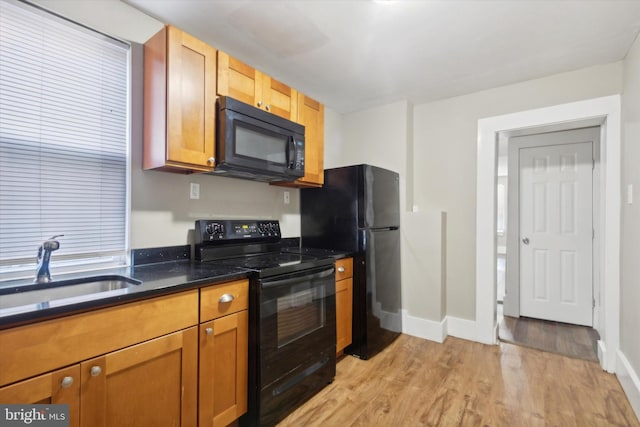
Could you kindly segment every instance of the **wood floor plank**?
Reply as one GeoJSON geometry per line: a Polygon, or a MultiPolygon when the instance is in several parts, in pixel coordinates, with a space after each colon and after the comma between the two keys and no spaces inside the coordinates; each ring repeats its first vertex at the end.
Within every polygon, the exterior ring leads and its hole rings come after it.
{"type": "Polygon", "coordinates": [[[499,323],[499,337],[501,341],[513,343],[533,348],[562,354],[583,359],[597,361],[597,342],[600,336],[593,328],[537,319],[522,317],[516,318],[504,316],[499,323]]]}
{"type": "Polygon", "coordinates": [[[522,426],[526,427],[559,426],[623,426],[640,427],[639,423],[615,376],[602,371],[597,363],[505,343],[495,346],[490,346],[450,337],[442,344],[435,343],[402,334],[392,345],[366,362],[347,355],[338,362],[336,380],[282,421],[279,427],[300,426],[364,426],[368,427],[405,426],[522,426]]]}

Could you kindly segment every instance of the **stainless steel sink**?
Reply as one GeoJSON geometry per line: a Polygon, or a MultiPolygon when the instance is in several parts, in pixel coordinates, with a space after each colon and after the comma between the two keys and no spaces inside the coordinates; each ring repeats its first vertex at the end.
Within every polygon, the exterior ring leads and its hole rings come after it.
{"type": "Polygon", "coordinates": [[[0,311],[21,312],[27,309],[48,308],[72,303],[86,301],[126,293],[132,288],[142,283],[138,280],[118,275],[105,275],[99,276],[51,282],[44,284],[37,284],[18,286],[10,288],[0,288],[0,311]]]}

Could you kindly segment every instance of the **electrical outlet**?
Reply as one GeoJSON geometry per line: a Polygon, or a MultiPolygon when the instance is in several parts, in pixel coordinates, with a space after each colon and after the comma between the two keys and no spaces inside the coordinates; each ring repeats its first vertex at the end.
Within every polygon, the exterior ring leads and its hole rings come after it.
{"type": "Polygon", "coordinates": [[[190,183],[190,199],[199,199],[200,197],[200,185],[197,183],[190,183]]]}
{"type": "Polygon", "coordinates": [[[284,204],[290,204],[290,192],[288,191],[284,191],[284,204]]]}

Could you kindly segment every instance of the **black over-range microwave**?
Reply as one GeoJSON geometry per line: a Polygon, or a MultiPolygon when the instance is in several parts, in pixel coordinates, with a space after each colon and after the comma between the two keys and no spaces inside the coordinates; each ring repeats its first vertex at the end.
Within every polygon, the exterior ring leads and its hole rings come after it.
{"type": "Polygon", "coordinates": [[[213,174],[268,182],[279,181],[292,181],[304,175],[305,151],[304,126],[259,109],[227,96],[220,96],[217,101],[217,119],[216,166],[213,174]]]}

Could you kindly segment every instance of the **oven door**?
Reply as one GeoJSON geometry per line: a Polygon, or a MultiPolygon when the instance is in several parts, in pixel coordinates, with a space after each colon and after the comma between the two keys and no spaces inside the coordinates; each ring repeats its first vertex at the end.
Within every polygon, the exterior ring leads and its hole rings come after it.
{"type": "Polygon", "coordinates": [[[335,273],[333,266],[325,266],[266,279],[258,280],[259,304],[259,336],[256,415],[255,425],[266,426],[274,425],[332,381],[335,376],[336,364],[335,273]]]}
{"type": "Polygon", "coordinates": [[[259,280],[260,292],[260,375],[262,388],[283,377],[297,367],[317,362],[318,354],[332,347],[335,354],[336,336],[335,309],[335,271],[333,266],[259,280]]]}

